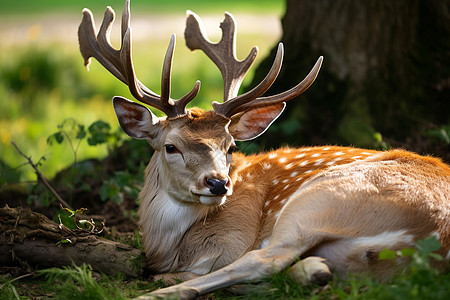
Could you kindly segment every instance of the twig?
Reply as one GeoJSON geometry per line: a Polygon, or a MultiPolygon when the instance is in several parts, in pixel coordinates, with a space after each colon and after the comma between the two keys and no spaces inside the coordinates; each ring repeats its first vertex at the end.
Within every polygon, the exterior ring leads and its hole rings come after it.
{"type": "Polygon", "coordinates": [[[34,164],[30,157],[26,156],[20,149],[14,141],[12,139],[11,143],[16,149],[20,155],[27,159],[29,164],[33,167],[38,178],[38,180],[41,180],[44,184],[57,199],[60,203],[61,203],[66,207],[72,209],[71,207],[57,192],[50,184],[47,180],[39,170],[36,164],[34,164]]]}
{"type": "Polygon", "coordinates": [[[10,284],[14,282],[27,277],[35,275],[32,273],[27,273],[29,274],[25,274],[15,278],[5,283],[0,286],[0,290],[5,286],[8,284],[10,284]]]}

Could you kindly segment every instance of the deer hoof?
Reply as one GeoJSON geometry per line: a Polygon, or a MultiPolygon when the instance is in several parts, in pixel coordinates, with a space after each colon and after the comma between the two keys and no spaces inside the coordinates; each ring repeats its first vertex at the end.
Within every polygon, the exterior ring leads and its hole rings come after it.
{"type": "Polygon", "coordinates": [[[330,281],[333,276],[329,266],[329,262],[325,259],[320,257],[315,257],[311,256],[304,259],[294,265],[290,269],[290,274],[294,281],[298,283],[303,285],[310,284],[315,284],[324,285],[330,281]]]}

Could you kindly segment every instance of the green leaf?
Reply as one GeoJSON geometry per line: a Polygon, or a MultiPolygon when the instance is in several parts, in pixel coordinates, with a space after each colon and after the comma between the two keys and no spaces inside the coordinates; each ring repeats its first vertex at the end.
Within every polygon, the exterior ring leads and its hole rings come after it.
{"type": "Polygon", "coordinates": [[[437,139],[446,144],[450,144],[450,131],[446,131],[445,128],[439,128],[441,129],[437,129],[428,131],[428,135],[437,139]]]}
{"type": "Polygon", "coordinates": [[[64,138],[64,136],[61,131],[60,131],[53,134],[47,138],[47,144],[49,145],[53,145],[54,142],[61,144],[63,142],[64,138]]]}
{"type": "Polygon", "coordinates": [[[82,140],[86,135],[86,131],[84,125],[78,124],[78,131],[76,135],[76,139],[82,140]]]}
{"type": "Polygon", "coordinates": [[[442,261],[444,260],[442,256],[436,253],[429,253],[429,256],[434,259],[438,261],[442,261]]]}
{"type": "Polygon", "coordinates": [[[111,128],[109,124],[103,121],[99,120],[90,125],[88,129],[89,133],[90,133],[91,137],[88,138],[88,143],[93,146],[96,145],[102,144],[107,142],[108,137],[111,137],[111,133],[110,132],[111,128]]]}
{"type": "Polygon", "coordinates": [[[66,244],[70,244],[73,242],[69,239],[67,238],[62,240],[61,240],[55,245],[66,244]]]}
{"type": "Polygon", "coordinates": [[[419,251],[425,254],[429,254],[434,251],[436,251],[440,249],[441,245],[437,239],[436,236],[431,236],[424,239],[417,241],[416,247],[418,250],[419,251]]]}
{"type": "Polygon", "coordinates": [[[396,252],[388,249],[383,249],[379,254],[379,259],[382,260],[390,260],[396,258],[396,252]]]}
{"type": "Polygon", "coordinates": [[[404,257],[409,257],[413,255],[416,251],[416,249],[408,248],[404,248],[399,251],[401,256],[404,257]]]}

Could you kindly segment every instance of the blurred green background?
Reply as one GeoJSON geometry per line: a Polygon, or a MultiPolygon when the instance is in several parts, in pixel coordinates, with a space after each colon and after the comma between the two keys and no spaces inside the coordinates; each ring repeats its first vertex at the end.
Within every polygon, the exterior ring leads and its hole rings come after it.
{"type": "MultiPolygon", "coordinates": [[[[65,127],[88,126],[98,120],[109,123],[114,131],[121,135],[111,104],[111,99],[115,94],[132,98],[126,87],[94,60],[88,73],[83,66],[83,61],[78,49],[77,30],[83,8],[88,7],[93,13],[97,28],[101,22],[105,8],[109,5],[116,11],[116,19],[111,38],[113,45],[118,48],[120,17],[124,4],[124,0],[64,0],[23,0],[0,2],[0,161],[8,168],[20,170],[22,180],[35,180],[34,171],[29,167],[21,167],[25,162],[11,144],[11,140],[15,141],[25,154],[31,157],[35,162],[41,161],[40,170],[49,178],[53,177],[58,171],[74,162],[73,146],[77,161],[92,157],[101,158],[108,154],[108,144],[89,148],[85,139],[79,143],[74,136],[73,145],[54,143],[50,146],[47,142],[48,137],[60,130],[63,123],[65,127]]],[[[253,45],[258,45],[260,50],[256,65],[280,39],[281,33],[280,19],[284,12],[285,2],[280,0],[244,0],[210,1],[203,0],[177,1],[133,0],[131,4],[133,35],[133,55],[138,79],[159,94],[162,61],[171,34],[176,32],[178,40],[174,60],[172,80],[172,98],[179,98],[192,88],[195,80],[200,79],[202,83],[200,94],[191,105],[209,108],[212,100],[220,100],[222,93],[222,82],[219,71],[202,53],[189,51],[184,45],[183,34],[186,10],[192,10],[201,16],[207,27],[209,37],[213,40],[218,40],[221,34],[219,24],[223,19],[223,11],[230,11],[236,18],[238,27],[237,46],[238,57],[243,60],[253,45]]],[[[252,79],[254,68],[247,76],[244,85],[252,79]]]]}

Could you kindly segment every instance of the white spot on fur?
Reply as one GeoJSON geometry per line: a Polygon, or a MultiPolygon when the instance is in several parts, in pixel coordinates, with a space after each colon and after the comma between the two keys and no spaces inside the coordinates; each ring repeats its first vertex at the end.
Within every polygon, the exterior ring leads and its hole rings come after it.
{"type": "Polygon", "coordinates": [[[310,156],[312,157],[317,157],[321,155],[321,153],[316,153],[312,155],[310,156]]]}
{"type": "Polygon", "coordinates": [[[343,159],[340,157],[338,157],[333,160],[326,163],[326,165],[333,165],[337,162],[343,159]]]}
{"type": "Polygon", "coordinates": [[[286,165],[285,168],[285,169],[289,169],[293,167],[294,164],[292,163],[290,163],[286,165]]]}
{"type": "Polygon", "coordinates": [[[291,149],[288,149],[284,150],[284,153],[290,153],[291,151],[291,149]]]}
{"type": "Polygon", "coordinates": [[[282,189],[285,190],[289,187],[289,184],[288,184],[282,189]]]}
{"type": "Polygon", "coordinates": [[[298,182],[302,180],[303,178],[304,177],[299,177],[294,181],[298,182]]]}
{"type": "Polygon", "coordinates": [[[341,151],[337,152],[335,152],[334,155],[339,156],[339,155],[343,155],[344,153],[341,151]]]}
{"type": "Polygon", "coordinates": [[[290,177],[294,177],[298,176],[299,172],[295,171],[291,173],[290,176],[290,177]]]}
{"type": "Polygon", "coordinates": [[[362,152],[359,154],[366,155],[372,155],[375,153],[362,152]]]}
{"type": "Polygon", "coordinates": [[[267,163],[263,163],[262,166],[263,169],[266,170],[270,169],[272,166],[271,164],[267,163]]]}
{"type": "Polygon", "coordinates": [[[276,195],[273,199],[273,200],[277,200],[280,196],[281,195],[276,195]]]}
{"type": "Polygon", "coordinates": [[[323,148],[323,150],[329,150],[330,148],[331,147],[327,147],[323,148]]]}
{"type": "Polygon", "coordinates": [[[319,166],[317,165],[323,164],[321,163],[325,160],[323,159],[318,159],[314,164],[314,166],[319,166]]]}
{"type": "Polygon", "coordinates": [[[308,170],[304,172],[305,174],[310,173],[314,170],[308,170]]]}
{"type": "Polygon", "coordinates": [[[269,155],[269,159],[273,159],[277,157],[277,153],[274,152],[269,155]]]}
{"type": "Polygon", "coordinates": [[[311,151],[311,148],[302,148],[304,149],[300,149],[300,151],[311,151]]]}
{"type": "Polygon", "coordinates": [[[280,204],[284,205],[286,202],[287,202],[288,198],[286,198],[282,200],[281,199],[280,204]]]}
{"type": "Polygon", "coordinates": [[[272,209],[269,209],[267,213],[267,215],[271,215],[273,213],[272,209]]]}
{"type": "Polygon", "coordinates": [[[285,179],[281,182],[283,183],[287,183],[289,180],[290,179],[285,179]]]}
{"type": "Polygon", "coordinates": [[[308,164],[308,160],[306,160],[302,162],[298,165],[302,166],[306,166],[304,165],[308,164]]]}
{"type": "Polygon", "coordinates": [[[279,183],[279,180],[278,179],[274,179],[272,182],[273,185],[275,185],[279,183]]]}
{"type": "Polygon", "coordinates": [[[287,160],[287,158],[285,157],[281,158],[279,160],[280,163],[285,163],[287,160]]]}
{"type": "Polygon", "coordinates": [[[269,205],[269,202],[271,201],[267,200],[264,205],[264,209],[265,208],[269,205]]]}
{"type": "Polygon", "coordinates": [[[301,158],[305,156],[305,153],[302,153],[295,156],[296,160],[297,159],[301,158]]]}

